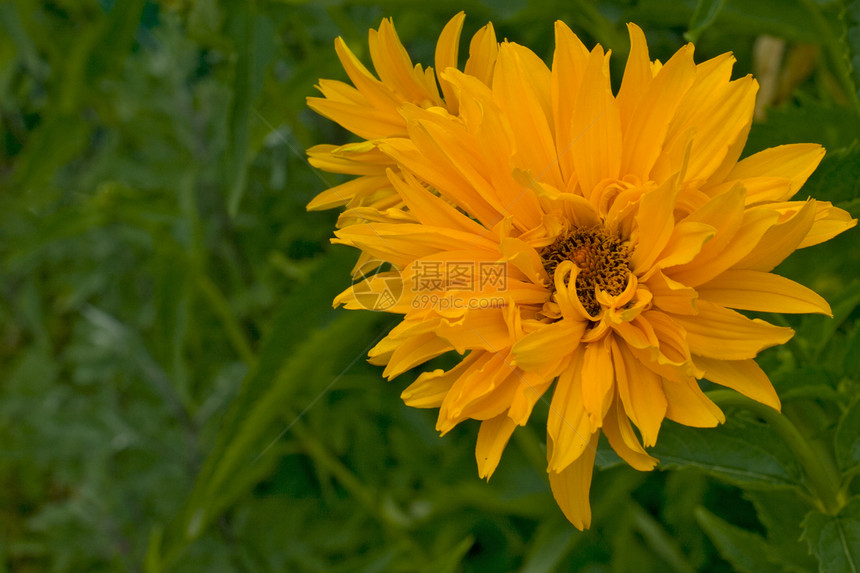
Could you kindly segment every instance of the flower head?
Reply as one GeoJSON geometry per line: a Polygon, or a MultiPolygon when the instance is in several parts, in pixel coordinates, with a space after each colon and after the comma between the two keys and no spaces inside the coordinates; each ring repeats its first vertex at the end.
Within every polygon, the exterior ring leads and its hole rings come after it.
{"type": "Polygon", "coordinates": [[[401,133],[374,132],[374,152],[386,158],[386,178],[402,205],[397,219],[372,209],[335,233],[335,242],[359,248],[366,257],[390,263],[395,270],[371,276],[340,294],[334,304],[362,309],[359,292],[379,292],[393,275],[403,282],[403,295],[386,309],[404,318],[370,353],[371,362],[383,365],[390,378],[451,350],[464,357],[453,369],[424,372],[401,395],[409,406],[439,409],[437,429],[444,433],[465,419],[481,420],[476,451],[479,475],[491,476],[515,427],[526,423],[536,402],[553,386],[547,425],[548,472],[553,495],[570,521],[580,529],[590,526],[589,490],[598,436],[602,432],[619,456],[636,469],[649,470],[658,462],[644,449],[655,444],[664,418],[695,427],[715,426],[726,418],[700,388],[698,380],[707,379],[778,409],[780,399],[754,358],[762,349],[787,342],[794,331],[744,316],[738,310],[831,314],[827,302],[808,288],[770,272],[794,250],[823,242],[857,224],[845,211],[815,200],[791,200],[821,160],[825,150],[815,144],[783,145],[739,160],[750,127],[757,84],[750,76],[731,81],[732,55],[726,54],[696,65],[692,45],[685,46],[664,64],[650,59],[642,30],[630,24],[631,50],[618,94],[611,90],[607,55],[599,45],[589,51],[563,22],[555,26],[556,47],[551,68],[520,44],[500,43],[489,75],[437,66],[440,81],[456,108],[403,100],[395,107],[403,122],[401,133]],[[453,271],[471,264],[471,274],[453,271]]]}

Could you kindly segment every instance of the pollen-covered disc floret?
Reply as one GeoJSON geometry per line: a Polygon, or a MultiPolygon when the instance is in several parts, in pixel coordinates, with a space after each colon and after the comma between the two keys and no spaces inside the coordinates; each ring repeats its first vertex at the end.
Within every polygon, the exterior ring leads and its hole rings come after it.
{"type": "Polygon", "coordinates": [[[557,265],[566,260],[573,262],[579,270],[576,280],[576,293],[584,309],[593,317],[599,313],[600,305],[596,299],[596,288],[604,291],[615,297],[623,292],[627,284],[629,272],[629,248],[620,238],[609,233],[601,225],[587,228],[576,228],[558,238],[541,252],[542,264],[552,280],[557,265]]]}

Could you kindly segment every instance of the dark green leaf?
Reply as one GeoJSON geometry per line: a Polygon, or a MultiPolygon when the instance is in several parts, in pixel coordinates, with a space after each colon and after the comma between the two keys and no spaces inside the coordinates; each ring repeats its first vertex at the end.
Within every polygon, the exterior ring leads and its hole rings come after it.
{"type": "Polygon", "coordinates": [[[829,516],[816,511],[809,512],[803,523],[804,538],[807,542],[811,551],[819,559],[820,573],[860,573],[860,497],[855,497],[843,508],[837,516],[829,516]]]}
{"type": "MultiPolygon", "coordinates": [[[[190,497],[183,534],[190,539],[196,538],[208,523],[263,477],[265,470],[260,469],[259,462],[304,411],[297,412],[293,418],[277,425],[293,396],[302,389],[314,389],[317,393],[304,408],[311,408],[320,394],[326,392],[342,373],[364,357],[379,327],[377,317],[370,313],[346,313],[322,329],[315,331],[290,355],[279,349],[273,349],[282,359],[275,369],[256,370],[249,375],[251,379],[265,379],[269,387],[253,402],[239,401],[231,416],[239,422],[234,431],[221,434],[220,447],[211,453],[190,497]],[[231,488],[230,483],[240,483],[242,487],[238,490],[231,488]]],[[[273,337],[283,336],[278,332],[272,332],[273,337]]]]}
{"type": "Polygon", "coordinates": [[[846,472],[856,468],[860,461],[860,398],[856,398],[842,414],[835,436],[835,448],[837,460],[841,469],[846,472]]]}
{"type": "Polygon", "coordinates": [[[846,66],[852,71],[851,75],[856,92],[860,97],[860,1],[856,0],[844,0],[844,7],[841,16],[845,30],[844,40],[845,42],[845,48],[844,56],[846,60],[846,66]]]}
{"type": "Polygon", "coordinates": [[[660,523],[637,503],[633,503],[630,505],[634,527],[644,540],[651,551],[668,565],[670,570],[680,573],[695,573],[694,569],[685,556],[678,543],[660,523]]]}
{"type": "Polygon", "coordinates": [[[801,326],[797,331],[797,336],[808,344],[810,357],[816,359],[833,337],[842,324],[860,303],[860,280],[856,279],[846,285],[840,293],[830,301],[833,314],[833,320],[815,320],[822,317],[805,317],[801,326]]]}
{"type": "Polygon", "coordinates": [[[700,429],[684,427],[671,422],[665,422],[655,447],[649,452],[659,459],[662,467],[667,468],[695,467],[738,486],[766,488],[797,486],[800,482],[800,477],[792,456],[778,437],[764,424],[735,411],[725,424],[716,428],[700,429]]]}
{"type": "Polygon", "coordinates": [[[817,35],[820,31],[812,25],[809,6],[802,0],[759,0],[752,2],[741,0],[727,0],[720,16],[721,22],[728,27],[733,27],[736,31],[756,29],[759,35],[764,33],[792,40],[813,43],[819,43],[822,39],[817,35]]]}
{"type": "Polygon", "coordinates": [[[839,205],[844,205],[848,202],[860,196],[860,140],[854,142],[848,147],[835,150],[829,150],[820,164],[803,188],[803,192],[819,200],[827,200],[839,205]]]}
{"type": "Polygon", "coordinates": [[[759,535],[728,523],[704,508],[700,507],[696,512],[696,517],[700,525],[720,552],[721,556],[729,562],[740,573],[749,573],[776,572],[781,570],[767,559],[767,542],[759,535]]]}
{"type": "Polygon", "coordinates": [[[449,549],[444,555],[434,562],[426,565],[421,571],[425,573],[455,573],[459,568],[460,563],[465,555],[474,544],[475,542],[474,538],[470,536],[462,540],[454,547],[449,549]]]}
{"type": "Polygon", "coordinates": [[[797,492],[773,490],[771,491],[748,491],[743,495],[752,502],[756,510],[758,519],[767,531],[767,552],[770,560],[781,565],[785,570],[797,573],[807,573],[815,568],[816,564],[815,560],[810,554],[807,547],[800,541],[802,534],[801,523],[809,508],[805,503],[799,503],[797,492]]]}
{"type": "Polygon", "coordinates": [[[522,568],[518,573],[550,573],[558,570],[559,564],[571,548],[576,534],[575,530],[567,524],[563,524],[548,522],[539,527],[532,540],[522,568]]]}
{"type": "Polygon", "coordinates": [[[690,42],[696,43],[699,37],[714,21],[724,5],[725,0],[699,0],[696,9],[690,22],[685,37],[690,42]]]}

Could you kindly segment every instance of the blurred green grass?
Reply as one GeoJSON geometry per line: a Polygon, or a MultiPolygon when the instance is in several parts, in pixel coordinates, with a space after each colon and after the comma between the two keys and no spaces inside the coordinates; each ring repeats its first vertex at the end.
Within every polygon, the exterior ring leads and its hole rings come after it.
{"type": "MultiPolygon", "coordinates": [[[[606,462],[593,484],[594,529],[579,534],[560,515],[546,484],[540,418],[517,434],[490,484],[477,480],[473,450],[477,425],[464,424],[440,440],[434,430],[433,413],[406,408],[398,398],[409,379],[386,382],[363,358],[369,344],[393,324],[386,315],[331,310],[330,298],[346,286],[355,254],[328,245],[336,213],[305,213],[304,204],[337,179],[309,168],[302,150],[316,143],[347,142],[348,134],[305,109],[318,77],[345,78],[333,51],[333,38],[341,36],[365,59],[367,29],[390,15],[415,62],[431,63],[436,35],[459,9],[468,14],[464,38],[491,19],[502,37],[525,44],[549,60],[554,19],[565,19],[584,40],[613,48],[616,80],[628,48],[623,23],[634,20],[646,30],[653,56],[665,60],[694,33],[698,60],[734,50],[737,76],[754,71],[754,41],[764,33],[782,38],[793,54],[813,54],[810,71],[792,79],[753,127],[747,152],[797,140],[823,143],[831,151],[807,191],[857,212],[860,119],[848,61],[852,58],[849,14],[856,14],[858,2],[757,1],[439,1],[418,10],[410,2],[169,0],[0,2],[0,496],[0,571],[587,571],[732,571],[694,517],[699,506],[736,527],[766,532],[756,512],[775,499],[742,492],[691,470],[643,474],[606,462]]],[[[822,261],[821,250],[801,254],[783,270],[831,298],[858,276],[857,233],[851,232],[829,248],[840,255],[822,261]]],[[[840,361],[857,349],[856,301],[840,331],[840,361]]],[[[783,539],[801,571],[815,565],[791,529],[783,539]]],[[[773,352],[763,362],[790,381],[798,368],[773,352]]]]}

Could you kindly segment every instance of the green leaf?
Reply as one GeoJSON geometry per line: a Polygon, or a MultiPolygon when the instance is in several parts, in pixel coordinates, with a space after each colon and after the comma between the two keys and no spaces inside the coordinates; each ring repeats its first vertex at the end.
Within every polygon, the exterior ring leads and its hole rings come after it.
{"type": "Polygon", "coordinates": [[[475,543],[474,537],[469,536],[459,542],[455,547],[451,548],[441,557],[433,562],[426,565],[421,571],[428,573],[454,573],[458,571],[458,567],[466,554],[475,543]]]}
{"type": "Polygon", "coordinates": [[[344,372],[365,356],[375,337],[386,329],[380,325],[380,314],[368,312],[321,311],[343,287],[346,272],[343,263],[354,256],[348,251],[335,249],[329,259],[330,264],[310,277],[307,283],[287,299],[273,320],[256,364],[248,374],[220,429],[215,448],[208,455],[186,506],[166,538],[165,544],[172,543],[169,552],[179,551],[186,541],[197,537],[210,522],[268,474],[277,457],[277,449],[272,447],[292,421],[278,422],[288,411],[298,415],[302,407],[312,407],[316,398],[344,372]],[[297,408],[291,401],[301,390],[312,397],[297,408]],[[342,275],[331,269],[344,269],[342,275]]]}
{"type": "Polygon", "coordinates": [[[846,472],[856,468],[860,461],[860,397],[856,397],[851,404],[842,414],[835,435],[835,448],[837,461],[841,470],[846,472]]]}
{"type": "Polygon", "coordinates": [[[233,101],[229,116],[230,149],[227,167],[228,212],[234,217],[238,211],[238,207],[246,187],[247,165],[249,158],[249,137],[251,109],[255,98],[253,78],[255,37],[255,28],[250,3],[238,14],[236,24],[237,29],[236,40],[238,56],[235,68],[235,75],[233,87],[233,101]]]}
{"type": "Polygon", "coordinates": [[[850,70],[856,95],[860,98],[860,1],[856,0],[846,0],[840,17],[842,20],[845,32],[843,39],[845,47],[843,54],[846,60],[846,67],[850,70]]]}
{"type": "Polygon", "coordinates": [[[163,534],[163,528],[160,526],[154,526],[150,532],[146,554],[144,559],[143,568],[144,573],[162,573],[163,570],[161,562],[161,545],[163,534]]]}
{"type": "Polygon", "coordinates": [[[2,2],[0,6],[0,26],[14,43],[18,56],[31,73],[43,76],[47,71],[45,64],[40,60],[37,48],[28,34],[25,28],[15,2],[2,2]]]}
{"type": "Polygon", "coordinates": [[[767,542],[759,535],[728,523],[703,507],[699,507],[696,511],[696,518],[699,524],[719,551],[721,556],[727,561],[740,573],[756,573],[778,571],[766,557],[767,553],[767,542]]]}
{"type": "Polygon", "coordinates": [[[685,39],[691,42],[696,43],[703,32],[712,24],[723,7],[725,0],[699,0],[696,9],[688,26],[688,30],[684,35],[685,39]]]}
{"type": "Polygon", "coordinates": [[[771,376],[771,380],[781,399],[785,402],[792,400],[808,398],[833,400],[837,401],[841,399],[836,389],[838,381],[832,373],[822,367],[813,365],[809,366],[798,367],[793,364],[791,366],[775,372],[771,376]]]}
{"type": "MultiPolygon", "coordinates": [[[[846,148],[854,142],[860,129],[860,119],[854,114],[846,113],[846,108],[828,99],[820,99],[804,92],[796,91],[792,100],[779,106],[767,109],[767,117],[762,121],[753,123],[744,153],[747,156],[767,148],[785,144],[816,142],[831,150],[846,148]]],[[[806,195],[802,190],[800,197],[804,199],[806,195]]]]}
{"type": "Polygon", "coordinates": [[[659,557],[669,566],[670,570],[680,573],[695,573],[694,569],[685,556],[677,541],[651,514],[646,511],[638,503],[632,502],[630,506],[634,527],[642,537],[653,554],[659,557]]]}
{"type": "Polygon", "coordinates": [[[803,193],[813,197],[817,200],[827,200],[839,205],[842,205],[860,196],[860,141],[854,141],[850,146],[835,150],[828,150],[823,160],[803,188],[803,193]]]}
{"type": "Polygon", "coordinates": [[[695,467],[723,480],[745,488],[767,488],[796,486],[800,484],[799,471],[793,458],[782,441],[764,424],[743,412],[734,412],[727,422],[719,427],[702,429],[685,427],[673,422],[665,422],[656,445],[649,453],[658,458],[663,468],[695,467]]]}
{"type": "Polygon", "coordinates": [[[860,573],[860,497],[854,497],[849,502],[840,512],[837,516],[829,516],[816,511],[809,512],[803,523],[803,535],[811,550],[818,559],[821,573],[860,573]]]}
{"type": "Polygon", "coordinates": [[[723,27],[731,29],[736,34],[746,33],[753,35],[768,34],[792,40],[813,43],[819,43],[823,40],[818,36],[819,30],[811,25],[810,10],[803,0],[757,0],[753,2],[746,0],[727,0],[721,14],[720,22],[723,27]]]}
{"type": "Polygon", "coordinates": [[[92,129],[80,116],[70,115],[56,115],[48,119],[32,132],[26,146],[18,156],[11,184],[26,195],[26,204],[30,209],[41,210],[56,199],[61,190],[51,187],[52,180],[57,170],[78,155],[86,146],[92,129]]]}
{"type": "Polygon", "coordinates": [[[231,141],[227,167],[228,212],[235,217],[246,188],[248,163],[251,158],[250,133],[250,122],[254,103],[262,91],[263,75],[272,55],[271,42],[276,33],[266,17],[255,12],[252,4],[238,3],[244,7],[237,15],[235,38],[238,53],[233,86],[234,99],[230,112],[229,124],[231,141]]]}
{"type": "Polygon", "coordinates": [[[767,531],[768,555],[770,560],[781,565],[785,570],[797,573],[807,573],[816,567],[816,562],[804,544],[799,542],[802,535],[801,523],[810,508],[798,499],[796,492],[786,490],[748,491],[743,494],[755,507],[758,519],[767,531]]]}
{"type": "Polygon", "coordinates": [[[146,0],[130,0],[114,3],[101,30],[101,36],[94,46],[87,63],[86,81],[92,86],[98,78],[117,73],[125,61],[128,52],[133,44],[136,31],[140,25],[141,17],[146,0]],[[110,45],[111,49],[103,49],[105,45],[110,45]]]}
{"type": "MultiPolygon", "coordinates": [[[[369,313],[349,312],[342,315],[325,328],[315,331],[291,354],[285,355],[279,351],[284,360],[276,370],[257,371],[250,375],[256,377],[265,376],[270,386],[253,403],[241,403],[243,409],[237,414],[241,419],[235,433],[231,433],[224,446],[211,453],[190,498],[185,533],[189,538],[195,538],[206,524],[234,502],[240,494],[248,490],[265,475],[258,465],[261,458],[271,451],[271,447],[294,421],[289,420],[279,425],[275,423],[287,410],[292,398],[299,390],[311,388],[324,393],[342,372],[364,356],[369,348],[361,348],[374,339],[373,332],[378,325],[377,317],[369,313]],[[243,487],[238,491],[230,486],[240,482],[243,487]]],[[[306,407],[313,406],[313,399],[306,407]]]]}
{"type": "Polygon", "coordinates": [[[845,353],[843,360],[843,365],[842,372],[847,373],[855,373],[860,372],[860,322],[855,322],[844,343],[845,353]]]}
{"type": "Polygon", "coordinates": [[[842,324],[860,303],[860,280],[855,278],[843,288],[841,292],[830,301],[833,314],[833,320],[820,320],[821,317],[804,317],[801,327],[797,329],[797,336],[809,345],[809,356],[814,360],[817,359],[842,324]]]}
{"type": "Polygon", "coordinates": [[[522,568],[519,573],[550,573],[558,570],[561,562],[573,546],[577,531],[568,524],[561,524],[557,522],[545,522],[538,528],[533,537],[522,568]]]}

